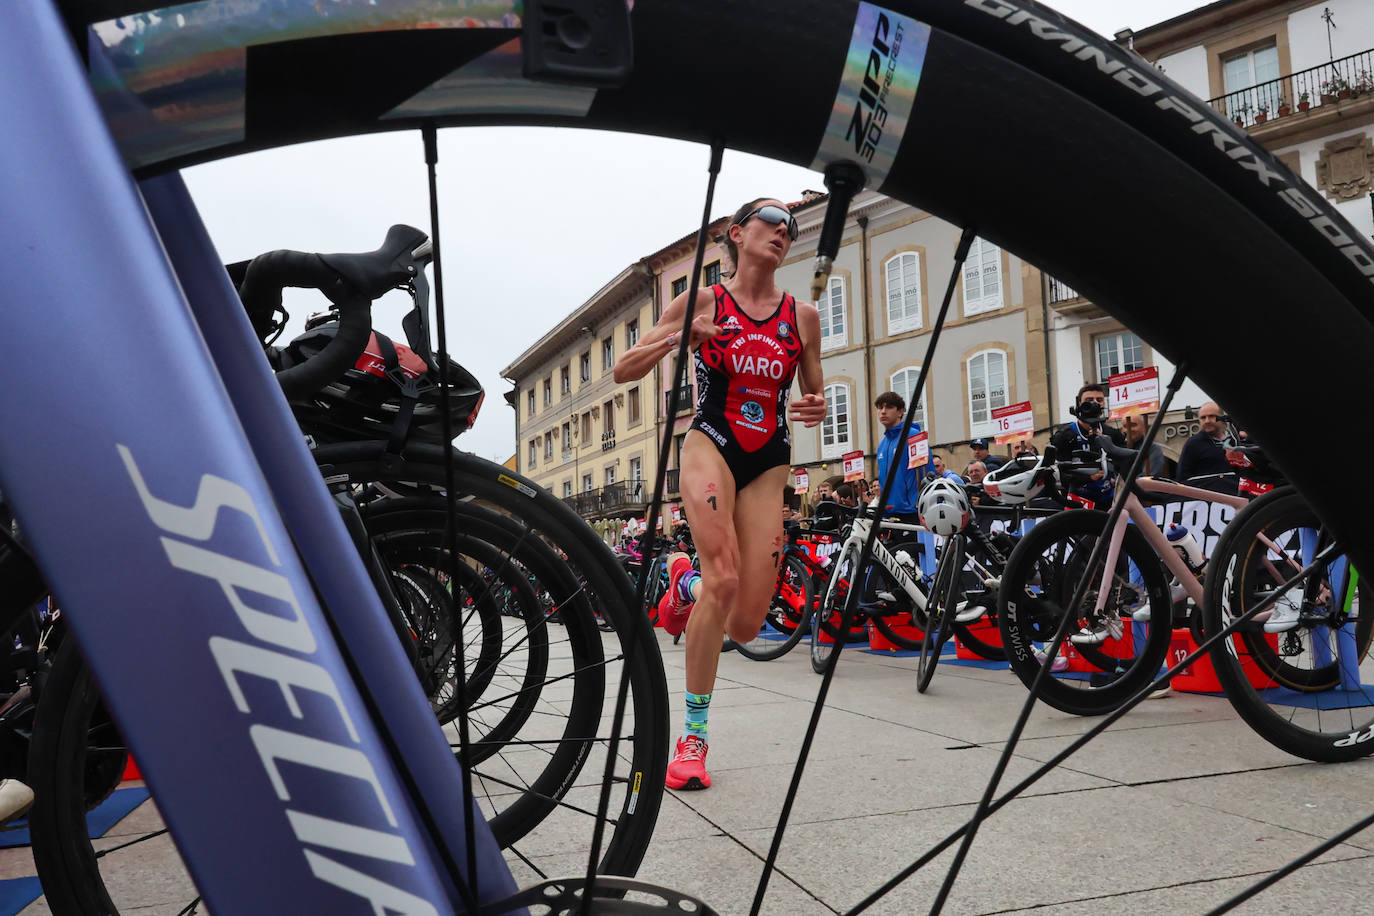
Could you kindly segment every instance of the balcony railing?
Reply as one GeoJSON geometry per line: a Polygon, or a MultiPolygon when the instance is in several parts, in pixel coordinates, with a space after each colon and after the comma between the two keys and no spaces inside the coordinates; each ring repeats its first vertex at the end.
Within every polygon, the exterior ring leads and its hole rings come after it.
{"type": "Polygon", "coordinates": [[[1207,103],[1215,110],[1244,127],[1252,127],[1267,121],[1360,96],[1374,95],[1374,48],[1353,55],[1210,99],[1207,103]]]}
{"type": "Polygon", "coordinates": [[[1058,303],[1080,298],[1080,294],[1065,283],[1053,277],[1048,277],[1049,291],[1049,300],[1050,304],[1058,303]]]}
{"type": "Polygon", "coordinates": [[[644,507],[645,501],[648,497],[644,482],[639,480],[617,482],[601,488],[577,493],[563,499],[582,517],[595,517],[612,514],[621,511],[640,512],[644,507]]]}
{"type": "MultiPolygon", "coordinates": [[[[679,413],[695,409],[695,404],[692,399],[692,386],[689,384],[679,388],[678,407],[679,413]]],[[[665,414],[671,407],[673,390],[665,391],[665,414]]]]}

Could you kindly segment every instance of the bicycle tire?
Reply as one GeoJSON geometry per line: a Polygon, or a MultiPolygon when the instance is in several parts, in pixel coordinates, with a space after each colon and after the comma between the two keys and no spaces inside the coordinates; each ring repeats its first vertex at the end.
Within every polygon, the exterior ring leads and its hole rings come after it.
{"type": "Polygon", "coordinates": [[[753,640],[734,643],[738,652],[751,660],[767,661],[779,658],[791,651],[807,632],[806,620],[811,613],[813,594],[810,571],[799,557],[785,556],[779,568],[778,580],[760,635],[753,640]],[[780,638],[767,635],[769,629],[776,633],[780,638]],[[784,628],[788,622],[791,628],[784,628]]]}
{"type": "MultiPolygon", "coordinates": [[[[991,661],[1006,661],[1008,655],[1000,642],[994,643],[983,639],[968,625],[955,623],[954,631],[961,644],[970,651],[984,659],[991,661]]],[[[985,619],[991,627],[999,629],[997,609],[997,591],[988,591],[985,585],[979,584],[984,589],[979,597],[985,608],[985,619]]],[[[1001,532],[992,532],[991,537],[998,541],[1005,555],[1009,555],[1015,546],[1016,539],[1001,532]]],[[[987,567],[992,574],[1000,576],[1000,564],[994,563],[992,559],[980,551],[971,554],[975,560],[987,567]]],[[[970,600],[976,600],[969,595],[974,594],[966,585],[965,596],[970,600]]],[[[966,582],[971,574],[966,572],[966,582]]]]}
{"type": "Polygon", "coordinates": [[[918,658],[916,687],[918,693],[925,693],[935,673],[944,644],[952,632],[954,614],[961,594],[960,575],[964,563],[963,538],[957,536],[947,539],[941,552],[927,602],[926,614],[928,626],[923,635],[918,658]]]}
{"type": "MultiPolygon", "coordinates": [[[[1104,535],[1107,513],[1083,509],[1063,512],[1045,519],[1024,535],[1008,559],[999,592],[999,627],[1011,668],[1029,689],[1041,668],[1033,643],[1049,643],[1084,572],[1084,565],[1094,543],[1104,535]]],[[[1133,657],[1119,659],[1100,650],[1078,653],[1099,670],[1047,673],[1040,686],[1040,698],[1058,710],[1081,716],[1103,715],[1113,710],[1157,677],[1172,640],[1172,619],[1168,619],[1160,625],[1140,624],[1146,638],[1133,657]],[[1114,678],[1107,684],[1092,685],[1094,673],[1114,678]]],[[[1152,607],[1169,608],[1169,592],[1163,567],[1139,529],[1126,525],[1111,597],[1106,602],[1106,613],[1124,615],[1123,629],[1132,630],[1123,587],[1128,575],[1127,560],[1133,561],[1142,574],[1152,607]]],[[[1091,609],[1097,593],[1099,572],[1093,575],[1083,605],[1091,609]]],[[[1086,620],[1076,613],[1068,633],[1075,634],[1086,620]]]]}
{"type": "MultiPolygon", "coordinates": [[[[460,532],[449,535],[443,500],[381,500],[363,512],[369,536],[396,579],[413,574],[416,566],[429,576],[446,573],[449,562],[443,546],[451,536],[454,551],[464,560],[483,564],[489,575],[508,589],[524,626],[515,628],[514,647],[504,652],[503,615],[490,598],[489,586],[465,561],[456,565],[460,575],[467,573],[456,594],[470,597],[472,610],[461,618],[460,626],[477,615],[484,638],[475,658],[464,660],[464,693],[470,714],[500,675],[511,680],[507,689],[517,694],[498,721],[470,720],[470,728],[478,730],[471,758],[475,766],[499,751],[504,741],[514,736],[535,710],[550,663],[549,615],[540,612],[542,603],[532,583],[554,581],[560,574],[558,557],[536,540],[520,544],[521,553],[507,558],[500,552],[518,541],[520,529],[506,525],[502,516],[473,505],[455,506],[460,532]],[[518,649],[520,669],[512,674],[509,659],[518,649]],[[494,649],[487,633],[497,630],[494,649]]],[[[457,666],[449,656],[445,682],[429,695],[439,721],[447,724],[457,716],[456,690],[437,689],[456,681],[457,666]]],[[[585,619],[569,620],[579,641],[568,640],[569,648],[579,660],[573,664],[574,670],[596,663],[600,645],[592,646],[585,619]]],[[[574,690],[565,734],[589,734],[590,718],[580,711],[578,692],[574,690]]],[[[445,603],[450,614],[458,615],[452,599],[445,603]]],[[[560,588],[575,590],[577,585],[564,581],[560,588]]],[[[493,828],[499,840],[511,833],[493,828]]],[[[550,754],[550,766],[565,746],[550,754]]],[[[563,780],[575,773],[561,769],[563,780]]]]}
{"type": "Polygon", "coordinates": [[[813,671],[818,674],[823,673],[837,643],[848,640],[835,623],[841,616],[856,574],[860,550],[859,544],[851,544],[842,549],[841,553],[833,558],[829,566],[830,575],[821,600],[815,603],[809,630],[809,655],[813,671]]]}
{"type": "MultiPolygon", "coordinates": [[[[498,512],[556,548],[576,579],[587,584],[578,601],[596,603],[615,629],[605,636],[613,638],[621,653],[609,662],[629,660],[630,689],[627,706],[634,725],[623,738],[621,755],[629,760],[608,814],[616,829],[608,829],[600,869],[608,873],[633,875],[644,855],[661,803],[668,759],[668,707],[666,681],[656,638],[649,627],[632,625],[631,609],[636,607],[634,587],[608,547],[570,507],[547,491],[510,469],[452,448],[455,488],[466,502],[475,502],[498,512]]],[[[390,487],[441,494],[445,475],[443,447],[419,443],[407,446],[400,455],[393,455],[382,442],[352,442],[319,446],[313,452],[327,483],[355,485],[380,482],[390,487]]]]}
{"type": "MultiPolygon", "coordinates": [[[[1315,586],[1331,589],[1330,563],[1309,574],[1302,584],[1301,620],[1295,628],[1269,637],[1251,626],[1213,647],[1208,656],[1229,702],[1253,730],[1272,745],[1298,757],[1319,762],[1345,762],[1374,754],[1374,690],[1362,683],[1371,666],[1369,657],[1374,591],[1361,579],[1352,621],[1339,600],[1330,603],[1325,613],[1312,601],[1315,586]],[[1342,631],[1348,632],[1355,657],[1349,660],[1358,689],[1343,689],[1340,669],[1342,631]],[[1303,668],[1289,659],[1317,658],[1321,654],[1332,661],[1303,668]]],[[[1204,586],[1204,632],[1214,633],[1275,589],[1273,546],[1299,553],[1302,545],[1292,543],[1293,534],[1303,528],[1320,533],[1324,526],[1305,498],[1290,486],[1269,492],[1243,508],[1224,531],[1212,553],[1204,586]]],[[[1279,563],[1277,571],[1286,579],[1300,570],[1303,558],[1300,553],[1292,563],[1279,563]]]]}
{"type": "MultiPolygon", "coordinates": [[[[595,685],[591,703],[575,689],[559,746],[507,806],[484,811],[497,841],[506,847],[524,838],[554,811],[569,809],[562,801],[589,760],[587,756],[607,699],[605,665],[587,654],[602,643],[591,608],[593,601],[618,624],[629,623],[629,579],[606,572],[617,567],[592,544],[604,547],[588,528],[580,544],[556,516],[500,492],[500,486],[530,501],[539,499],[513,487],[531,485],[500,467],[474,458],[455,471],[455,484],[470,495],[456,507],[463,530],[454,541],[455,549],[474,560],[491,557],[480,545],[520,544],[520,564],[556,593],[573,596],[561,604],[559,622],[584,649],[572,653],[575,682],[595,685]],[[591,570],[583,579],[574,575],[573,568],[591,570]],[[479,492],[491,498],[489,506],[479,503],[479,492]],[[560,545],[561,557],[543,538],[560,545]]],[[[40,758],[45,773],[35,778],[36,799],[31,819],[44,852],[34,856],[44,888],[67,906],[59,913],[118,913],[87,835],[84,818],[90,786],[84,766],[90,729],[111,727],[81,657],[71,649],[56,677],[50,676],[35,731],[45,736],[40,758]]],[[[623,754],[643,770],[625,770],[628,816],[614,808],[600,871],[631,875],[644,854],[662,796],[662,770],[666,768],[666,690],[655,642],[651,654],[639,654],[640,664],[631,666],[633,725],[623,737],[623,754]]],[[[403,484],[404,498],[382,490],[361,511],[384,535],[444,528],[442,503],[413,494],[436,491],[444,469],[433,462],[433,452],[423,449],[411,461],[393,462],[364,442],[322,447],[319,457],[335,485],[403,484]]],[[[483,747],[501,743],[527,719],[539,697],[524,684],[510,693],[521,699],[490,730],[475,729],[474,782],[479,781],[483,747]]],[[[103,741],[101,752],[121,754],[119,771],[128,753],[115,742],[103,741]]],[[[620,627],[614,637],[622,647],[629,642],[630,626],[620,627]]],[[[504,619],[493,601],[485,619],[504,619]]],[[[98,782],[113,789],[119,777],[98,782]]],[[[476,707],[482,695],[475,692],[468,704],[476,707]]],[[[384,542],[382,555],[396,555],[384,542]]],[[[478,648],[478,663],[489,650],[478,648]]]]}
{"type": "MultiPolygon", "coordinates": [[[[79,654],[75,639],[69,633],[54,657],[36,716],[30,747],[30,776],[36,797],[28,817],[34,860],[48,906],[56,914],[106,914],[119,912],[104,883],[87,828],[88,767],[104,763],[91,760],[90,737],[93,730],[105,735],[114,732],[114,726],[100,699],[100,693],[79,654]]],[[[98,756],[117,763],[121,773],[128,758],[122,739],[102,741],[98,756]]],[[[109,788],[112,792],[119,779],[117,775],[109,788]]]]}

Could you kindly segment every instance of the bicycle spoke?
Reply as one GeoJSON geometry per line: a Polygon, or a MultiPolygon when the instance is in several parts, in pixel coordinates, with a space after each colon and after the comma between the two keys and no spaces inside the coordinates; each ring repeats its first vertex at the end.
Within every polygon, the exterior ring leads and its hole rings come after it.
{"type": "Polygon", "coordinates": [[[169,829],[164,828],[135,839],[116,846],[106,848],[95,853],[97,859],[104,857],[111,853],[116,852],[131,847],[167,834],[169,829]]]}

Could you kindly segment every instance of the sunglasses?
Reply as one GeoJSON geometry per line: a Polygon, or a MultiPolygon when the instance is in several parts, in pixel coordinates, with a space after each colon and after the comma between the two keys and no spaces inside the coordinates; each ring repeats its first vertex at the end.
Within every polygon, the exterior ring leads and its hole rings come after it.
{"type": "Polygon", "coordinates": [[[772,225],[786,223],[790,239],[796,241],[799,231],[797,223],[790,213],[783,208],[775,205],[765,205],[754,210],[743,217],[737,224],[741,226],[751,218],[757,216],[763,221],[772,225]]]}

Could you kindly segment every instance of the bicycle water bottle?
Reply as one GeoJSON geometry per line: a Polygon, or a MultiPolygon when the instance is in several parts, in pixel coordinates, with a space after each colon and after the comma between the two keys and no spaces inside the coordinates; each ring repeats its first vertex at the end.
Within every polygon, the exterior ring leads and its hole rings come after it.
{"type": "Polygon", "coordinates": [[[1191,570],[1195,571],[1201,569],[1205,562],[1201,547],[1186,526],[1177,524],[1170,524],[1167,534],[1167,539],[1191,570]]]}
{"type": "Polygon", "coordinates": [[[905,549],[900,549],[895,552],[894,557],[899,564],[909,573],[914,577],[920,579],[920,574],[916,567],[915,561],[905,549]]]}

